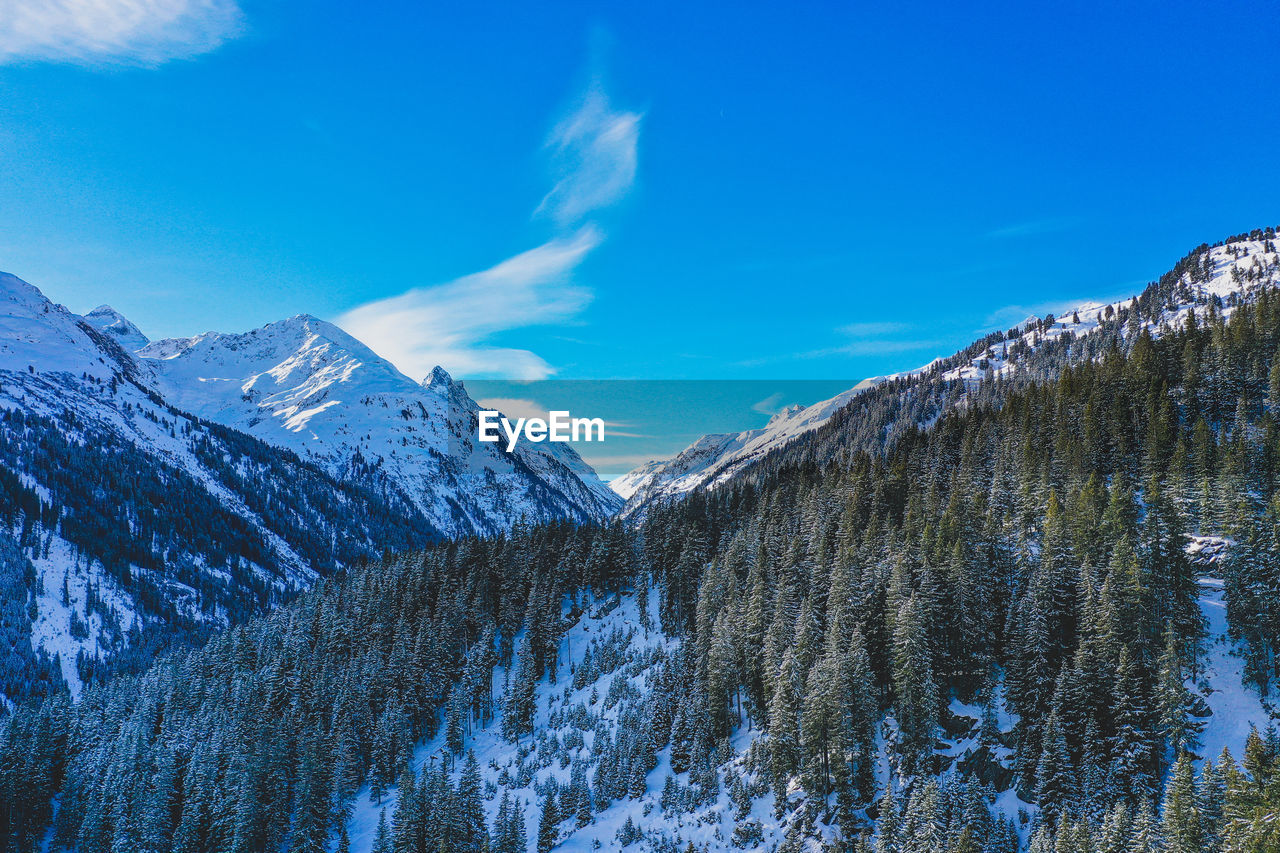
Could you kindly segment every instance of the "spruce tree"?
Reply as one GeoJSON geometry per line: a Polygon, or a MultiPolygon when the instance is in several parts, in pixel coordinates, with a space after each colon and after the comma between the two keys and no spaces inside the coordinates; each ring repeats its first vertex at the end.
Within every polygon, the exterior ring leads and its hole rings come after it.
{"type": "Polygon", "coordinates": [[[386,819],[386,812],[384,808],[380,812],[379,820],[371,850],[371,853],[393,853],[390,834],[386,819]]]}
{"type": "Polygon", "coordinates": [[[559,819],[555,793],[554,789],[548,789],[543,801],[537,839],[537,853],[546,853],[554,847],[558,841],[558,827],[559,819]]]}
{"type": "Polygon", "coordinates": [[[1199,853],[1206,847],[1191,755],[1184,750],[1173,765],[1171,777],[1167,786],[1163,802],[1161,829],[1167,853],[1199,853]]]}
{"type": "Polygon", "coordinates": [[[796,658],[789,648],[783,657],[771,697],[768,747],[771,778],[776,799],[775,811],[780,815],[785,811],[787,804],[787,791],[790,777],[798,765],[800,754],[800,736],[798,722],[800,696],[796,658]]]}

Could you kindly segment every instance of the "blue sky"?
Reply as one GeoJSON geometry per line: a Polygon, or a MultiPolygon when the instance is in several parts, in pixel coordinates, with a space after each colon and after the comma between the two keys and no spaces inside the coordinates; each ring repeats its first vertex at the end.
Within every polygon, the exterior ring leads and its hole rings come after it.
{"type": "Polygon", "coordinates": [[[127,0],[83,0],[75,15],[38,0],[10,0],[0,26],[0,264],[79,312],[108,301],[154,337],[246,329],[302,311],[338,321],[413,375],[437,361],[461,377],[848,379],[915,367],[987,331],[1066,301],[1131,294],[1198,243],[1280,221],[1275,172],[1280,125],[1273,4],[1068,4],[1049,14],[1035,4],[671,3],[352,4],[311,0],[154,0],[150,19],[126,19],[127,0]]]}

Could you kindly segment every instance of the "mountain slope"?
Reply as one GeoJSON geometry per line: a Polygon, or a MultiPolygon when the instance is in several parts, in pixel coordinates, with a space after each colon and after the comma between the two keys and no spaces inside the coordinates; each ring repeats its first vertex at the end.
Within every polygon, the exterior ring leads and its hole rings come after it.
{"type": "MultiPolygon", "coordinates": [[[[1020,381],[1068,342],[1065,335],[1019,365],[1017,386],[998,398],[979,388],[882,449],[850,448],[853,459],[773,456],[717,488],[653,506],[636,525],[537,525],[503,537],[442,544],[366,567],[135,678],[117,680],[75,707],[57,699],[21,710],[1,730],[0,837],[22,852],[47,841],[85,853],[107,853],[119,845],[194,852],[213,849],[352,849],[526,853],[532,849],[633,849],[650,853],[744,849],[984,851],[1164,849],[1164,839],[1196,838],[1184,851],[1272,850],[1280,741],[1251,732],[1269,724],[1280,670],[1280,363],[1280,289],[1251,292],[1248,308],[1210,303],[1198,321],[1153,334],[1136,315],[1137,333],[1047,379],[1020,381]]],[[[840,440],[839,416],[808,435],[840,440]]]]}
{"type": "Polygon", "coordinates": [[[110,306],[105,304],[84,315],[84,320],[99,330],[112,336],[126,351],[135,352],[148,344],[149,340],[134,324],[110,306]]]}
{"type": "Polygon", "coordinates": [[[835,443],[843,447],[885,447],[913,425],[929,423],[948,407],[959,404],[987,383],[1000,379],[1006,387],[1056,376],[1063,366],[1099,356],[1112,341],[1131,340],[1144,327],[1158,335],[1162,328],[1177,328],[1194,309],[1202,312],[1211,303],[1228,315],[1239,298],[1280,281],[1280,263],[1274,227],[1236,236],[1212,246],[1203,245],[1178,262],[1172,271],[1148,286],[1139,296],[1108,304],[1086,302],[1056,317],[1032,318],[1008,331],[990,334],[959,352],[912,371],[867,380],[829,400],[779,413],[765,428],[733,434],[704,436],[670,460],[649,462],[614,481],[614,489],[628,501],[621,514],[630,517],[653,505],[699,489],[713,488],[739,476],[756,463],[789,448],[793,454],[824,440],[815,433],[838,415],[844,435],[835,443]],[[856,440],[848,434],[851,429],[859,433],[856,440]]]}
{"type": "Polygon", "coordinates": [[[241,335],[215,334],[153,343],[122,314],[105,305],[79,318],[18,278],[0,273],[0,516],[8,522],[15,549],[3,565],[0,587],[17,603],[0,642],[11,650],[10,663],[0,675],[0,698],[46,694],[55,669],[75,695],[104,659],[135,667],[172,639],[196,638],[269,609],[329,573],[386,552],[419,547],[441,536],[504,532],[520,521],[599,521],[622,503],[568,445],[520,445],[513,454],[475,440],[477,404],[439,367],[421,386],[332,324],[302,315],[241,335]]]}
{"type": "Polygon", "coordinates": [[[530,523],[563,518],[595,522],[610,516],[621,503],[568,445],[521,443],[512,455],[476,439],[476,403],[439,367],[419,385],[337,326],[302,314],[241,335],[209,333],[194,338],[158,341],[139,350],[140,360],[154,371],[160,391],[179,408],[247,433],[315,461],[335,476],[401,490],[434,526],[450,535],[500,532],[522,519],[530,523]]]}
{"type": "Polygon", "coordinates": [[[808,406],[791,406],[772,416],[764,428],[734,433],[703,436],[671,460],[647,463],[619,478],[611,484],[617,493],[629,501],[623,514],[629,514],[637,507],[655,501],[666,500],[699,488],[710,488],[726,481],[754,462],[824,423],[856,395],[882,380],[870,379],[834,397],[808,406]]]}
{"type": "MultiPolygon", "coordinates": [[[[143,664],[153,649],[176,639],[193,638],[265,611],[334,570],[396,550],[421,546],[441,535],[402,495],[335,478],[308,461],[172,407],[158,392],[153,372],[124,351],[111,329],[132,328],[115,324],[106,332],[47,300],[37,289],[9,275],[0,279],[0,519],[12,546],[10,570],[25,580],[7,593],[29,599],[33,619],[6,640],[16,654],[25,639],[36,654],[26,669],[40,669],[41,654],[58,658],[61,677],[75,694],[104,658],[143,664]]],[[[10,680],[11,699],[48,688],[10,680]]]]}

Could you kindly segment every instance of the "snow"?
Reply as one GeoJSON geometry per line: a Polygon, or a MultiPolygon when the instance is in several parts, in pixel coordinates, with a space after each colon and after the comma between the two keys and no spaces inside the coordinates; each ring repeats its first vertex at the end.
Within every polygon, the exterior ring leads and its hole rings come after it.
{"type": "Polygon", "coordinates": [[[610,484],[614,491],[628,500],[623,515],[634,513],[644,504],[681,495],[700,488],[710,488],[726,481],[750,464],[826,423],[834,413],[849,403],[856,395],[882,381],[878,378],[861,382],[853,388],[829,399],[807,406],[791,406],[775,414],[764,427],[737,433],[705,435],[669,461],[651,461],[616,479],[610,484]]]}
{"type": "Polygon", "coordinates": [[[109,305],[101,305],[84,316],[85,320],[96,328],[115,337],[124,349],[129,352],[136,352],[148,344],[149,340],[135,325],[109,305]]]}
{"type": "MultiPolygon", "coordinates": [[[[564,737],[572,727],[551,728],[552,713],[581,704],[615,727],[624,701],[604,710],[603,705],[610,683],[616,678],[627,678],[643,692],[652,667],[628,677],[623,666],[574,691],[568,661],[580,667],[591,640],[610,636],[615,631],[635,631],[627,648],[633,662],[656,649],[674,650],[679,641],[642,626],[636,596],[624,596],[615,606],[608,600],[592,602],[587,611],[566,634],[560,674],[555,685],[544,681],[538,685],[534,741],[548,734],[564,737]],[[596,705],[590,704],[593,693],[598,697],[596,705]]],[[[616,835],[629,819],[648,835],[660,834],[680,839],[681,848],[691,840],[700,847],[709,843],[713,849],[728,849],[735,808],[723,783],[717,799],[687,815],[667,815],[659,805],[666,778],[671,772],[670,747],[658,751],[656,767],[646,775],[647,792],[640,798],[615,801],[584,828],[574,829],[572,819],[561,824],[562,835],[556,851],[583,851],[618,848],[616,835]]],[[[487,728],[475,730],[466,740],[466,748],[475,751],[484,783],[496,784],[504,770],[513,778],[519,763],[518,746],[501,738],[501,711],[487,728]]],[[[389,824],[394,814],[397,793],[392,790],[380,805],[370,801],[368,787],[359,792],[347,828],[353,852],[368,853],[372,847],[381,811],[385,807],[389,824]]],[[[541,798],[533,788],[551,778],[567,786],[573,769],[554,762],[538,770],[530,785],[507,788],[524,805],[529,851],[535,850],[541,798]]],[[[766,844],[780,842],[786,827],[773,818],[773,795],[767,794],[754,800],[749,819],[759,820],[764,830],[766,844]]],[[[416,749],[412,762],[415,772],[445,756],[443,733],[416,749]]],[[[743,770],[741,754],[760,736],[759,728],[748,731],[745,726],[736,730],[730,742],[738,755],[720,770],[743,770]]],[[[491,827],[501,798],[500,793],[485,801],[487,819],[491,827]]],[[[580,755],[587,756],[594,743],[595,732],[586,731],[580,755]]],[[[657,591],[650,595],[650,623],[657,625],[657,591]]],[[[494,677],[495,690],[500,690],[508,673],[498,668],[494,677]]],[[[688,772],[675,776],[683,785],[688,783],[688,772]]],[[[458,760],[454,775],[455,785],[462,761],[458,760]]],[[[522,742],[526,747],[532,742],[527,735],[522,742]]]]}
{"type": "MultiPolygon", "coordinates": [[[[627,666],[608,672],[575,691],[568,661],[580,668],[592,637],[599,640],[617,631],[634,631],[627,647],[633,662],[658,648],[673,653],[679,642],[653,627],[646,632],[641,623],[637,597],[625,595],[615,607],[609,600],[592,602],[566,635],[557,683],[539,683],[533,737],[514,745],[501,737],[501,713],[488,727],[474,730],[466,739],[466,748],[475,751],[484,785],[493,785],[494,795],[485,801],[486,817],[492,827],[504,786],[498,782],[505,772],[513,782],[507,788],[525,808],[528,849],[534,851],[542,797],[534,789],[552,777],[563,786],[569,783],[573,766],[563,767],[556,760],[539,769],[529,784],[518,786],[514,777],[520,761],[519,748],[553,735],[563,740],[573,726],[552,727],[552,714],[582,704],[616,727],[622,703],[601,711],[612,680],[627,677],[643,694],[648,688],[649,667],[628,675],[627,666]],[[598,704],[590,705],[592,694],[600,698],[598,704]]],[[[667,813],[661,806],[662,792],[671,768],[670,746],[657,752],[657,766],[646,775],[646,793],[641,797],[615,801],[589,824],[576,830],[572,820],[563,821],[557,851],[583,852],[598,849],[618,849],[616,835],[629,819],[651,839],[663,837],[677,842],[681,850],[691,841],[700,850],[733,851],[732,834],[735,827],[750,820],[759,824],[764,839],[756,849],[772,849],[783,841],[798,810],[776,819],[774,795],[766,789],[757,790],[746,816],[740,820],[729,793],[728,774],[737,774],[749,783],[754,781],[744,756],[763,736],[761,729],[740,724],[728,739],[734,754],[719,768],[721,787],[717,798],[687,813],[667,813]]],[[[378,804],[370,800],[368,787],[358,793],[347,826],[352,852],[367,853],[371,850],[383,808],[390,826],[398,799],[394,788],[378,804]]],[[[952,757],[953,764],[976,747],[981,707],[952,700],[951,712],[973,719],[969,733],[954,740],[940,740],[939,754],[952,757]]],[[[896,726],[890,716],[877,725],[878,783],[881,790],[892,776],[886,743],[893,741],[896,726]]],[[[415,773],[448,759],[443,733],[416,748],[412,761],[415,773]]],[[[991,806],[997,813],[1019,821],[1021,814],[1034,815],[1037,807],[1019,799],[1013,789],[998,794],[991,806]]],[[[1010,731],[1016,720],[1000,706],[997,715],[1003,730],[1010,731]]],[[[585,747],[574,754],[586,758],[594,745],[594,732],[586,731],[585,747]]],[[[500,668],[494,674],[495,693],[500,693],[508,674],[500,668]]],[[[650,590],[650,623],[657,626],[656,591],[650,590]]],[[[803,793],[796,778],[790,786],[794,806],[803,793]]],[[[1011,750],[998,746],[997,755],[1007,761],[1011,750]]],[[[688,772],[674,776],[681,785],[689,784],[688,772]]],[[[462,762],[458,759],[452,775],[456,785],[462,762]]],[[[1018,824],[1025,840],[1030,824],[1018,824]]],[[[826,827],[827,837],[833,837],[834,829],[826,827]]]]}
{"type": "MultiPolygon", "coordinates": [[[[609,607],[607,601],[592,602],[584,616],[565,634],[559,677],[554,685],[545,679],[538,686],[534,738],[547,731],[552,709],[588,703],[593,690],[603,697],[609,683],[620,671],[610,673],[572,693],[567,701],[562,695],[567,682],[572,685],[571,669],[581,665],[592,639],[607,636],[614,630],[635,630],[638,640],[630,648],[637,653],[660,645],[670,648],[675,644],[656,630],[643,630],[636,598],[628,595],[617,607],[609,607]]],[[[466,748],[475,751],[484,782],[495,783],[499,773],[493,768],[515,768],[518,745],[502,738],[501,707],[488,727],[476,730],[467,739],[466,748]]],[[[367,786],[356,795],[355,807],[347,827],[353,853],[366,853],[371,850],[381,811],[385,806],[390,823],[398,794],[392,789],[381,805],[371,802],[367,786]]],[[[530,851],[536,843],[536,817],[541,799],[531,785],[510,789],[525,806],[530,851]]],[[[424,766],[445,758],[444,732],[416,749],[412,761],[415,772],[420,772],[424,766]]],[[[551,766],[540,770],[533,781],[540,783],[551,777],[568,784],[571,768],[562,768],[554,761],[551,766]]],[[[499,697],[510,673],[498,667],[494,675],[494,693],[499,697]]],[[[501,797],[495,797],[485,802],[487,821],[491,826],[501,797]]],[[[602,822],[591,827],[603,831],[606,825],[620,827],[627,819],[601,816],[602,822]]],[[[649,774],[650,787],[660,791],[665,776],[653,779],[662,767],[661,761],[658,769],[649,774]]],[[[588,748],[594,742],[594,732],[585,732],[584,737],[588,748]]],[[[652,604],[650,617],[656,625],[656,604],[652,604]]],[[[610,711],[615,722],[619,704],[610,711]]],[[[615,828],[609,831],[607,841],[612,842],[615,828]]],[[[527,746],[531,739],[526,735],[521,742],[527,746]]]]}
{"type": "MultiPolygon", "coordinates": [[[[1182,282],[1193,292],[1194,301],[1165,307],[1157,321],[1144,323],[1144,328],[1156,337],[1165,328],[1177,328],[1185,322],[1189,313],[1197,308],[1203,316],[1204,307],[1211,298],[1226,300],[1232,295],[1255,289],[1265,284],[1273,286],[1280,282],[1280,253],[1265,251],[1265,240],[1239,240],[1209,249],[1213,269],[1208,282],[1194,282],[1185,274],[1182,282]],[[1251,283],[1244,277],[1251,269],[1256,278],[1251,283]]],[[[1065,311],[1050,326],[1039,328],[1041,318],[1031,317],[1017,328],[1022,331],[1019,340],[1031,350],[1070,335],[1077,339],[1098,332],[1108,312],[1117,312],[1131,305],[1131,297],[1110,303],[1085,302],[1065,311]]],[[[1018,369],[1018,363],[1002,358],[1004,343],[990,348],[967,364],[951,369],[944,377],[979,384],[988,372],[994,377],[1007,376],[1018,369]]],[[[1234,308],[1226,304],[1221,312],[1228,316],[1234,308]]]]}
{"type": "Polygon", "coordinates": [[[667,464],[667,460],[653,460],[609,481],[610,488],[617,494],[625,500],[630,498],[644,485],[667,464]]]}
{"type": "Polygon", "coordinates": [[[308,315],[300,315],[242,334],[207,333],[193,338],[158,341],[141,349],[138,356],[154,370],[160,391],[181,409],[244,432],[318,462],[336,476],[344,476],[357,458],[376,462],[438,529],[454,534],[505,530],[523,518],[533,521],[564,517],[602,521],[622,503],[567,444],[519,445],[514,458],[493,445],[475,441],[474,419],[477,405],[441,367],[418,384],[340,328],[308,315]]]}
{"type": "Polygon", "coordinates": [[[116,367],[79,324],[79,318],[64,308],[49,301],[35,287],[7,273],[0,273],[0,370],[28,373],[31,367],[39,371],[84,374],[101,379],[109,378],[116,367]]]}
{"type": "Polygon", "coordinates": [[[115,613],[122,632],[126,634],[132,627],[141,626],[141,620],[134,611],[132,600],[98,564],[78,555],[71,544],[52,534],[48,534],[38,553],[27,553],[42,583],[37,600],[37,616],[33,623],[31,640],[33,648],[58,657],[63,678],[74,701],[78,701],[82,686],[77,667],[77,657],[80,652],[92,657],[98,656],[103,620],[100,612],[88,612],[88,589],[92,585],[99,600],[115,613]],[[75,637],[70,629],[73,613],[87,626],[84,637],[75,637]],[[68,595],[65,603],[62,598],[64,586],[68,595]]]}
{"type": "MultiPolygon", "coordinates": [[[[318,576],[288,544],[267,529],[252,511],[202,466],[192,451],[183,427],[198,427],[189,417],[171,410],[155,397],[148,370],[123,351],[67,310],[48,301],[37,289],[11,276],[0,274],[0,408],[20,410],[55,419],[70,411],[77,422],[116,436],[166,464],[190,474],[222,504],[259,529],[287,576],[269,580],[278,587],[310,585],[318,576]]],[[[50,531],[41,531],[42,547],[29,555],[44,591],[37,600],[38,612],[33,627],[32,646],[60,656],[62,671],[74,698],[80,690],[75,661],[78,651],[97,655],[101,616],[84,612],[88,585],[93,584],[101,600],[116,613],[125,631],[139,620],[130,595],[119,589],[97,564],[87,566],[71,545],[50,531]],[[72,611],[88,623],[87,637],[77,639],[71,632],[72,611]],[[64,580],[68,590],[68,602],[61,601],[64,580]]],[[[194,605],[194,591],[176,584],[166,584],[175,605],[195,619],[207,618],[194,605]]],[[[33,471],[18,470],[13,473],[47,503],[51,493],[33,471]]],[[[68,425],[65,437],[83,444],[87,437],[77,427],[68,425]]],[[[109,309],[97,310],[99,323],[109,309]]]]}
{"type": "MultiPolygon", "coordinates": [[[[1188,679],[1188,687],[1202,695],[1212,714],[1206,719],[1199,752],[1202,758],[1216,761],[1224,748],[1229,748],[1238,761],[1241,757],[1245,741],[1252,729],[1264,730],[1274,717],[1255,688],[1243,682],[1243,662],[1237,643],[1229,637],[1223,581],[1220,577],[1204,576],[1198,579],[1200,589],[1199,602],[1206,626],[1203,671],[1198,678],[1188,679]]],[[[1230,543],[1218,537],[1194,537],[1187,550],[1211,569],[1220,561],[1230,543]]]]}
{"type": "MultiPolygon", "coordinates": [[[[669,746],[657,752],[657,765],[647,776],[645,795],[614,802],[582,829],[573,829],[573,821],[562,822],[558,851],[617,849],[616,833],[629,819],[651,838],[662,837],[714,851],[731,851],[733,827],[749,819],[759,823],[765,840],[758,849],[768,849],[784,840],[794,813],[775,819],[773,795],[766,791],[754,797],[747,817],[740,821],[728,794],[727,773],[738,773],[750,781],[743,755],[763,736],[759,729],[741,725],[730,736],[734,755],[720,767],[721,789],[715,800],[686,814],[668,814],[660,806],[662,788],[671,769],[669,746]]],[[[1206,721],[1202,753],[1215,759],[1225,745],[1239,757],[1251,727],[1265,728],[1271,716],[1256,691],[1242,682],[1242,662],[1232,641],[1227,637],[1222,580],[1211,575],[1200,578],[1202,606],[1208,630],[1203,673],[1187,685],[1203,694],[1213,714],[1206,721]]],[[[557,683],[539,683],[533,743],[551,735],[563,738],[571,727],[553,728],[552,714],[580,703],[589,706],[591,694],[606,697],[612,679],[626,677],[644,693],[650,669],[614,670],[577,690],[565,688],[569,665],[581,667],[590,639],[607,637],[614,631],[634,631],[627,647],[634,662],[655,648],[673,652],[679,641],[642,626],[636,596],[624,596],[615,607],[608,601],[593,601],[566,636],[557,683]]],[[[505,770],[513,779],[520,760],[517,746],[502,739],[500,709],[498,718],[486,728],[474,730],[466,739],[466,748],[475,750],[484,783],[492,785],[497,793],[484,803],[491,826],[501,797],[499,779],[505,770]]],[[[960,763],[978,749],[983,707],[977,702],[964,702],[953,695],[947,710],[967,723],[954,738],[940,731],[935,753],[944,760],[943,777],[955,774],[960,763]]],[[[367,788],[358,794],[348,828],[353,851],[369,852],[382,808],[391,822],[397,801],[393,790],[380,805],[370,802],[367,788]]],[[[525,807],[529,849],[533,851],[541,799],[533,787],[553,777],[563,785],[569,782],[572,769],[555,762],[539,769],[530,784],[509,788],[525,807]]],[[[995,814],[1013,820],[1025,845],[1039,807],[1023,800],[1012,786],[996,793],[991,805],[995,814]]],[[[893,776],[886,747],[896,738],[896,723],[888,715],[877,725],[878,783],[882,790],[893,776]]],[[[1230,543],[1216,537],[1193,537],[1187,550],[1201,565],[1214,566],[1230,543]]],[[[415,772],[446,757],[442,734],[416,748],[412,762],[415,772]]],[[[1002,683],[996,689],[996,720],[1003,735],[1010,735],[1018,720],[1004,705],[1002,683]]],[[[993,747],[994,757],[1008,768],[1014,754],[1001,742],[993,747]]],[[[495,692],[500,693],[508,674],[499,668],[494,675],[495,692]]],[[[601,713],[604,720],[616,726],[620,705],[601,713]]],[[[585,732],[586,748],[574,754],[586,758],[594,741],[594,733],[585,732]]],[[[687,773],[675,777],[682,785],[688,782],[687,773]]],[[[651,624],[658,625],[655,611],[650,611],[651,624]]],[[[801,793],[796,780],[792,793],[801,793]]]]}
{"type": "MultiPolygon", "coordinates": [[[[753,462],[827,422],[831,416],[863,390],[889,380],[928,373],[945,360],[940,357],[915,370],[867,379],[840,395],[805,408],[784,410],[764,428],[737,433],[703,436],[671,460],[649,462],[612,481],[613,490],[628,500],[622,515],[634,515],[650,502],[670,499],[700,488],[711,488],[726,481],[753,462]]],[[[1190,311],[1202,308],[1209,298],[1223,299],[1268,284],[1280,284],[1280,254],[1265,251],[1264,240],[1236,240],[1209,250],[1214,269],[1208,282],[1185,280],[1196,301],[1167,307],[1158,321],[1145,326],[1154,335],[1160,335],[1162,327],[1175,328],[1185,321],[1190,311]],[[1251,271],[1254,281],[1246,279],[1251,271]]],[[[1039,328],[1040,318],[1032,317],[1020,325],[1018,339],[1030,352],[1069,335],[1076,339],[1098,332],[1108,311],[1118,311],[1130,305],[1129,298],[1111,303],[1084,302],[1066,311],[1048,327],[1039,328]]],[[[1020,369],[1020,362],[1004,358],[1004,347],[1016,344],[1014,339],[992,346],[969,361],[944,372],[942,379],[962,381],[974,388],[988,377],[1007,377],[1020,369]]],[[[1228,304],[1221,312],[1226,316],[1234,309],[1228,304]]]]}
{"type": "MultiPolygon", "coordinates": [[[[358,453],[366,466],[377,466],[445,532],[498,532],[520,522],[562,518],[602,520],[622,503],[568,445],[521,446],[513,457],[472,440],[475,402],[439,368],[424,384],[415,383],[339,328],[304,314],[243,335],[206,334],[196,338],[148,343],[140,329],[105,304],[82,318],[51,302],[34,285],[0,272],[0,409],[15,409],[65,422],[67,439],[84,444],[89,434],[75,424],[114,436],[159,462],[189,474],[216,500],[259,532],[284,574],[276,578],[259,565],[248,568],[279,591],[309,587],[318,576],[305,560],[202,464],[191,443],[208,429],[197,418],[227,425],[317,461],[339,480],[353,476],[358,453]],[[457,522],[458,510],[470,525],[457,522]]],[[[59,597],[43,600],[33,644],[61,655],[66,680],[76,688],[75,652],[95,649],[70,634],[70,612],[59,600],[63,577],[73,595],[99,568],[75,568],[73,556],[59,553],[56,536],[49,558],[36,561],[39,576],[59,597]]],[[[192,589],[154,577],[177,608],[193,618],[225,622],[225,614],[201,614],[192,589]]],[[[51,493],[35,471],[15,470],[20,480],[48,503],[51,493]]],[[[172,554],[173,560],[187,559],[213,577],[219,574],[192,554],[172,554]]],[[[118,610],[135,612],[122,592],[118,610]]]]}

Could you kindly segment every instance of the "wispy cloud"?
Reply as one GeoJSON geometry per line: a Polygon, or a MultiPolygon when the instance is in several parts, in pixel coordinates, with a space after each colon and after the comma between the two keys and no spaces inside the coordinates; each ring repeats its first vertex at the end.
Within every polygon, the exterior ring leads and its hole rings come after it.
{"type": "MultiPolygon", "coordinates": [[[[477,401],[477,405],[482,409],[489,409],[498,411],[508,418],[538,418],[549,421],[551,409],[538,401],[528,398],[500,397],[488,397],[477,401]]],[[[652,438],[652,435],[630,431],[635,425],[625,421],[605,420],[606,428],[606,438],[652,438]]]]}
{"type": "Polygon", "coordinates": [[[851,341],[841,345],[814,350],[799,354],[799,358],[816,358],[834,355],[847,355],[854,356],[890,354],[925,350],[939,347],[944,343],[936,338],[920,339],[867,339],[851,341]]]}
{"type": "Polygon", "coordinates": [[[982,328],[1005,330],[1021,324],[1030,319],[1042,317],[1049,313],[1057,313],[1070,307],[1064,302],[1049,302],[1030,305],[1015,304],[1005,305],[991,312],[983,321],[982,328]]]}
{"type": "Polygon", "coordinates": [[[832,355],[877,355],[919,351],[938,347],[941,342],[935,338],[921,338],[916,334],[917,330],[913,325],[901,322],[855,322],[837,328],[835,332],[847,340],[841,344],[807,353],[805,357],[822,357],[832,355]]]}
{"type": "Polygon", "coordinates": [[[783,396],[781,392],[776,392],[750,406],[751,410],[757,413],[772,416],[778,412],[783,396]]]}
{"type": "Polygon", "coordinates": [[[89,64],[121,64],[156,65],[172,59],[187,58],[211,51],[241,31],[244,17],[235,0],[0,0],[0,64],[28,60],[47,60],[89,64]]]}
{"type": "Polygon", "coordinates": [[[538,206],[536,213],[548,215],[563,226],[580,222],[583,217],[619,201],[631,188],[635,180],[641,114],[615,110],[600,83],[596,81],[591,84],[574,109],[556,125],[547,142],[547,147],[551,150],[557,178],[555,184],[538,206]]]}
{"type": "Polygon", "coordinates": [[[581,445],[575,448],[583,460],[604,477],[613,479],[626,473],[641,465],[655,461],[664,461],[677,455],[679,450],[666,453],[656,452],[608,455],[592,453],[588,445],[581,445]]]}
{"type": "MultiPolygon", "coordinates": [[[[833,330],[840,340],[832,345],[793,353],[748,359],[737,362],[738,367],[756,367],[773,363],[808,360],[838,356],[861,356],[884,355],[937,349],[945,343],[939,339],[932,337],[926,338],[918,336],[916,328],[908,323],[885,321],[881,322],[857,322],[843,325],[833,330]]],[[[767,398],[752,406],[753,410],[766,414],[773,414],[765,409],[772,404],[772,398],[767,398]]]]}
{"type": "Polygon", "coordinates": [[[909,330],[910,325],[899,322],[856,322],[836,328],[836,332],[844,337],[859,338],[881,337],[895,335],[909,330]]]}
{"type": "Polygon", "coordinates": [[[1105,294],[1102,298],[1088,301],[1076,300],[1052,300],[1029,304],[1016,303],[999,307],[987,315],[978,331],[985,332],[996,330],[1006,330],[1021,324],[1025,321],[1038,319],[1050,314],[1061,317],[1074,310],[1083,311],[1091,307],[1100,307],[1133,298],[1149,283],[1145,280],[1136,279],[1112,285],[1100,291],[1105,294]]]}
{"type": "Polygon", "coordinates": [[[535,400],[523,398],[492,397],[478,400],[477,405],[482,409],[495,410],[500,412],[508,418],[535,418],[548,419],[550,411],[535,400]]]}
{"type": "Polygon", "coordinates": [[[985,237],[989,239],[1008,239],[1060,232],[1069,230],[1080,224],[1080,219],[1076,217],[1053,217],[1014,223],[999,227],[986,232],[985,237]]]}
{"type": "Polygon", "coordinates": [[[488,339],[499,332],[531,326],[570,322],[591,302],[592,290],[573,279],[573,272],[604,239],[603,232],[588,216],[622,199],[635,180],[640,114],[614,110],[598,81],[591,85],[569,114],[558,122],[548,141],[557,171],[557,182],[536,208],[535,215],[549,215],[559,233],[555,238],[486,270],[438,286],[416,288],[400,295],[371,302],[347,312],[335,321],[411,376],[423,376],[438,364],[461,376],[497,376],[522,379],[542,379],[555,373],[555,368],[532,351],[489,346],[488,339]]]}
{"type": "Polygon", "coordinates": [[[572,272],[599,243],[602,235],[594,228],[587,225],[570,237],[555,239],[485,270],[440,285],[413,289],[402,294],[362,305],[338,317],[334,322],[356,337],[367,342],[402,371],[415,378],[427,375],[436,364],[465,376],[496,375],[528,379],[546,378],[555,371],[543,358],[527,350],[495,347],[485,344],[491,336],[510,329],[563,322],[576,316],[591,299],[591,291],[572,282],[572,272]]]}

